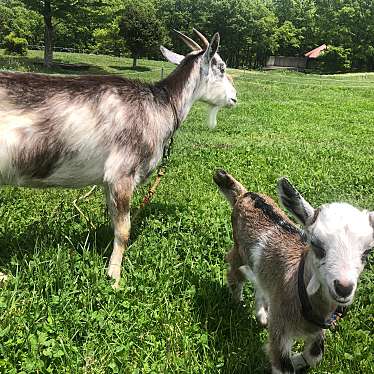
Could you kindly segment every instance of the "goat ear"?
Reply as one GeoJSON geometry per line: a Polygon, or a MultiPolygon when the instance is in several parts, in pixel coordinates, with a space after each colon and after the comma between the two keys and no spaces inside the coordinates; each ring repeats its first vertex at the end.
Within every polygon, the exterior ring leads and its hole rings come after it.
{"type": "Polygon", "coordinates": [[[210,63],[213,57],[217,52],[219,47],[220,41],[220,37],[219,33],[215,33],[212,39],[204,53],[203,58],[203,62],[205,69],[203,70],[207,73],[206,74],[210,71],[209,70],[210,63]]]}
{"type": "Polygon", "coordinates": [[[170,62],[177,65],[183,60],[185,56],[177,54],[177,53],[171,51],[163,46],[160,46],[160,50],[164,57],[170,62]]]}
{"type": "Polygon", "coordinates": [[[313,274],[313,275],[308,285],[306,291],[307,289],[307,294],[310,296],[314,295],[319,289],[320,287],[320,283],[316,275],[317,274],[313,274]]]}
{"type": "Polygon", "coordinates": [[[285,178],[280,178],[278,182],[278,191],[279,197],[283,206],[287,209],[305,226],[312,224],[315,220],[315,215],[316,211],[301,195],[291,183],[285,178]]]}

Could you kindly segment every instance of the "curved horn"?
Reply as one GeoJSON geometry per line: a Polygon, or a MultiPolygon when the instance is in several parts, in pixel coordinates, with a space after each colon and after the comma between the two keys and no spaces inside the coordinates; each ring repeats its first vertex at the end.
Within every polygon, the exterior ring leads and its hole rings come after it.
{"type": "Polygon", "coordinates": [[[201,41],[203,44],[204,48],[207,48],[209,46],[209,42],[205,36],[196,29],[194,28],[193,27],[193,31],[201,41]]]}
{"type": "Polygon", "coordinates": [[[176,32],[183,42],[194,51],[200,51],[201,49],[200,45],[198,44],[193,40],[179,31],[178,30],[174,30],[174,32],[176,32]]]}

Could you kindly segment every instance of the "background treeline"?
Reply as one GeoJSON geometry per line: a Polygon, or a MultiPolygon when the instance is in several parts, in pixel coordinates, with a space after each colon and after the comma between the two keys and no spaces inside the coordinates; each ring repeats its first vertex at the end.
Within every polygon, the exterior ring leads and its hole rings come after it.
{"type": "MultiPolygon", "coordinates": [[[[12,32],[14,37],[25,38],[29,45],[46,44],[46,35],[54,46],[82,49],[88,52],[140,57],[159,58],[158,46],[161,42],[169,46],[176,46],[179,42],[171,30],[175,29],[190,32],[193,26],[210,36],[216,31],[220,32],[222,39],[221,53],[232,67],[258,67],[264,65],[268,56],[275,54],[289,56],[303,55],[307,51],[324,43],[331,46],[325,57],[325,65],[337,70],[374,70],[374,1],[370,0],[141,0],[42,0],[0,0],[0,44],[12,32]]],[[[182,45],[178,44],[179,51],[183,51],[182,45]]]]}

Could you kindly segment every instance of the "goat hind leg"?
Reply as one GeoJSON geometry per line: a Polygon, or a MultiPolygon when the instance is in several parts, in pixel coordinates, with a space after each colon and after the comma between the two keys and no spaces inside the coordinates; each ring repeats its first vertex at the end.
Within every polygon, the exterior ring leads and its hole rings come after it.
{"type": "Polygon", "coordinates": [[[126,248],[129,239],[131,226],[130,217],[130,203],[133,190],[133,185],[131,179],[124,179],[114,185],[109,185],[107,189],[107,198],[108,206],[111,217],[114,230],[114,242],[113,249],[109,263],[108,271],[108,275],[115,280],[112,288],[118,288],[120,279],[123,254],[126,248]]]}
{"type": "Polygon", "coordinates": [[[226,259],[230,266],[228,273],[228,284],[230,292],[234,301],[239,304],[243,303],[243,288],[246,278],[244,268],[247,268],[247,266],[243,265],[241,258],[238,252],[236,247],[235,247],[227,254],[226,259]]]}

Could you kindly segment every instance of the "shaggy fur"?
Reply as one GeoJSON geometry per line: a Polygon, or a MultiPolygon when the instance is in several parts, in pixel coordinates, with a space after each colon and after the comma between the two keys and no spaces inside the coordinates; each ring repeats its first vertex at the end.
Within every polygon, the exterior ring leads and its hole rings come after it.
{"type": "Polygon", "coordinates": [[[234,246],[227,256],[230,266],[228,281],[234,300],[240,303],[243,299],[242,293],[244,281],[248,279],[253,282],[256,292],[256,303],[257,317],[261,324],[268,326],[269,338],[267,349],[272,365],[272,373],[293,373],[315,365],[322,359],[324,334],[322,328],[306,318],[303,313],[298,290],[298,277],[301,260],[305,258],[304,284],[308,286],[308,298],[314,312],[323,320],[328,320],[337,307],[344,307],[352,303],[359,275],[364,267],[363,257],[374,244],[372,220],[373,214],[359,210],[347,204],[335,203],[324,205],[317,210],[313,209],[290,183],[284,178],[279,181],[279,194],[282,202],[304,225],[304,231],[298,228],[277,205],[271,198],[265,195],[249,192],[229,174],[220,169],[214,176],[214,180],[233,208],[232,219],[234,246]],[[293,340],[302,336],[306,342],[303,354],[291,358],[291,351],[293,340]],[[325,253],[322,257],[320,248],[314,248],[317,243],[324,248],[325,253]]]}
{"type": "Polygon", "coordinates": [[[219,37],[217,33],[206,49],[193,52],[180,58],[180,64],[170,76],[155,84],[147,84],[119,77],[101,76],[68,77],[37,74],[0,72],[0,185],[39,187],[81,187],[94,184],[104,185],[115,234],[114,247],[107,273],[115,279],[115,287],[119,284],[122,256],[129,237],[130,223],[130,202],[134,189],[149,176],[162,158],[163,152],[171,137],[197,100],[207,101],[220,106],[233,106],[236,100],[236,92],[233,86],[228,87],[225,74],[215,75],[212,59],[217,57],[219,37]]]}

